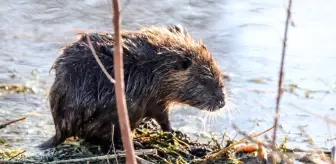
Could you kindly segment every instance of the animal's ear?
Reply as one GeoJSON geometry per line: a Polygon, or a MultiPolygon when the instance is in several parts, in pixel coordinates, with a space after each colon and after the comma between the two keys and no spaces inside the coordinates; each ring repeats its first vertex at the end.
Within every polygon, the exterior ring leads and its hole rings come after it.
{"type": "Polygon", "coordinates": [[[184,29],[183,29],[182,25],[178,24],[174,25],[170,25],[167,27],[170,32],[179,33],[184,33],[184,29]]]}
{"type": "Polygon", "coordinates": [[[174,69],[177,70],[185,70],[189,68],[192,64],[192,61],[188,58],[186,59],[180,60],[175,62],[173,66],[174,69]]]}

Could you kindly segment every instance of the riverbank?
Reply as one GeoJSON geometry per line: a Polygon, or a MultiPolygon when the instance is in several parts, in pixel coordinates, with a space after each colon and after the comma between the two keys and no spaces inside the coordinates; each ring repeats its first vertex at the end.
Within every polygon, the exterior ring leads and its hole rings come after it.
{"type": "MultiPolygon", "coordinates": [[[[191,140],[189,136],[180,131],[175,131],[172,133],[162,132],[158,124],[153,120],[144,120],[140,126],[134,132],[133,137],[138,163],[172,163],[187,164],[192,163],[196,164],[207,163],[270,163],[273,157],[277,159],[277,163],[288,163],[293,162],[316,163],[327,162],[330,158],[330,152],[326,151],[320,152],[310,152],[306,150],[291,149],[287,147],[285,142],[277,146],[277,152],[275,157],[267,142],[263,143],[261,140],[256,141],[257,138],[273,129],[271,128],[258,134],[250,135],[245,138],[240,140],[229,139],[224,133],[221,139],[213,137],[206,142],[191,140]]],[[[123,145],[111,145],[110,153],[103,153],[98,146],[89,144],[79,139],[68,138],[65,142],[57,147],[46,150],[41,153],[33,155],[26,155],[24,150],[19,148],[11,149],[0,149],[0,163],[84,163],[125,163],[125,153],[120,149],[115,149],[123,145]]],[[[4,140],[0,140],[0,145],[8,144],[4,140]]],[[[10,122],[15,124],[15,121],[10,122]]],[[[25,121],[23,119],[18,121],[25,121]]]]}

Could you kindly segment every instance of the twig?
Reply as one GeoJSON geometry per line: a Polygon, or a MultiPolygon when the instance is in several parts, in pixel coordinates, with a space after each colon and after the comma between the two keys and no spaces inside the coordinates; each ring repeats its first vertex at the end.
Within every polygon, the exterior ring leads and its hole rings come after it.
{"type": "Polygon", "coordinates": [[[41,164],[39,163],[43,164],[44,163],[36,161],[30,160],[22,160],[14,161],[4,160],[0,160],[0,164],[6,164],[4,163],[9,164],[19,164],[26,163],[41,164]]]}
{"type": "Polygon", "coordinates": [[[26,150],[23,151],[14,156],[9,159],[10,160],[11,160],[26,152],[26,150]]]}
{"type": "Polygon", "coordinates": [[[28,163],[32,163],[37,164],[35,162],[27,161],[14,161],[0,160],[0,164],[17,164],[28,163]]]}
{"type": "Polygon", "coordinates": [[[310,153],[321,152],[325,154],[331,154],[331,152],[326,150],[320,149],[313,149],[297,148],[286,148],[286,152],[293,152],[293,153],[297,152],[306,153],[310,153]]]}
{"type": "MultiPolygon", "coordinates": [[[[240,140],[238,144],[241,143],[246,142],[248,140],[254,140],[254,138],[255,138],[262,135],[266,133],[274,128],[274,126],[271,127],[257,134],[251,135],[245,135],[246,137],[240,140]]],[[[237,130],[238,130],[238,127],[234,124],[233,123],[233,128],[237,130]]]]}
{"type": "MultiPolygon", "coordinates": [[[[286,157],[284,153],[280,151],[274,151],[271,153],[276,154],[281,156],[283,161],[285,161],[285,163],[293,163],[287,158],[289,157],[286,157]]],[[[233,128],[237,130],[239,134],[246,136],[247,136],[247,138],[254,142],[257,142],[258,144],[258,140],[253,139],[256,137],[251,137],[243,132],[239,130],[237,126],[233,125],[233,128]]],[[[259,144],[263,144],[261,145],[268,149],[272,149],[273,147],[273,145],[272,144],[264,143],[259,142],[259,144]]],[[[273,127],[268,129],[261,133],[258,134],[262,134],[266,132],[272,130],[270,129],[274,128],[274,125],[273,127]]],[[[240,142],[243,140],[244,140],[244,142],[247,140],[243,139],[242,140],[238,142],[242,143],[240,142]]]]}
{"type": "Polygon", "coordinates": [[[137,156],[136,157],[136,158],[140,164],[154,164],[154,163],[146,160],[137,156]]]}
{"type": "MultiPolygon", "coordinates": [[[[112,128],[111,139],[111,144],[109,150],[107,154],[109,154],[109,153],[112,147],[113,150],[113,153],[116,154],[116,152],[114,142],[114,132],[115,128],[114,130],[114,124],[112,124],[112,128]]],[[[117,157],[116,159],[116,163],[119,164],[117,157]]]]}
{"type": "Polygon", "coordinates": [[[7,122],[7,123],[0,125],[0,129],[4,128],[9,125],[17,122],[25,120],[27,117],[21,117],[21,118],[7,122]]]}
{"type": "MultiPolygon", "coordinates": [[[[251,135],[246,137],[235,143],[233,143],[227,147],[224,148],[217,152],[206,156],[206,159],[213,158],[227,151],[233,147],[241,143],[245,142],[249,139],[252,139],[266,133],[267,132],[273,129],[274,127],[274,126],[272,127],[267,129],[257,134],[251,135]]],[[[235,125],[232,126],[236,127],[235,125]]]]}
{"type": "Polygon", "coordinates": [[[114,73],[116,80],[115,80],[109,75],[96,54],[88,35],[87,36],[88,43],[91,50],[96,60],[100,67],[111,82],[115,84],[115,91],[117,102],[117,108],[119,120],[120,129],[122,137],[123,146],[127,153],[126,160],[127,163],[136,163],[134,152],[134,146],[132,142],[131,136],[131,132],[128,118],[128,113],[126,103],[124,87],[124,81],[123,58],[123,54],[121,46],[120,25],[121,23],[119,7],[119,0],[113,0],[113,8],[114,12],[113,17],[113,21],[115,33],[115,38],[114,53],[115,57],[114,62],[114,73]]]}
{"type": "Polygon", "coordinates": [[[110,75],[105,68],[101,62],[92,45],[89,35],[86,35],[87,41],[90,49],[92,53],[96,60],[96,61],[104,73],[110,81],[111,83],[115,83],[116,82],[110,75]]]}
{"type": "Polygon", "coordinates": [[[130,128],[129,119],[126,102],[124,84],[124,71],[122,44],[121,36],[120,31],[121,21],[119,7],[119,0],[113,0],[113,5],[114,15],[113,20],[115,37],[114,54],[115,55],[114,62],[114,73],[116,80],[115,86],[117,105],[117,109],[119,121],[120,131],[121,131],[122,139],[124,150],[126,150],[127,155],[126,158],[126,163],[131,164],[135,164],[136,160],[134,152],[134,147],[131,136],[131,132],[130,128]]]}
{"type": "MultiPolygon", "coordinates": [[[[286,152],[293,152],[293,153],[297,152],[310,153],[319,152],[323,152],[325,154],[330,154],[330,151],[325,150],[321,149],[313,149],[297,148],[286,148],[286,152]]],[[[244,136],[248,136],[247,137],[248,138],[254,142],[257,142],[257,140],[253,139],[256,137],[253,137],[249,136],[243,132],[238,129],[239,128],[234,125],[233,128],[238,131],[238,133],[244,136]]],[[[271,147],[273,146],[269,144],[263,143],[263,146],[269,149],[273,148],[271,147]]],[[[246,140],[246,138],[245,138],[238,142],[242,143],[241,142],[241,141],[245,142],[246,140]]],[[[264,132],[268,131],[272,129],[270,128],[268,129],[261,133],[266,133],[264,132]]],[[[260,132],[259,134],[261,134],[260,132]]]]}
{"type": "MultiPolygon", "coordinates": [[[[125,157],[125,155],[127,159],[127,152],[125,153],[120,153],[108,155],[92,157],[83,158],[75,159],[64,160],[49,162],[46,163],[49,164],[53,164],[64,163],[77,162],[90,161],[103,160],[116,158],[121,157],[125,157]]],[[[133,153],[136,155],[153,155],[157,154],[157,150],[155,149],[141,149],[143,150],[138,150],[133,153]]]]}
{"type": "MultiPolygon", "coordinates": [[[[280,68],[279,73],[278,89],[276,101],[276,105],[274,123],[274,129],[273,140],[272,145],[274,150],[275,148],[277,133],[277,129],[279,116],[279,106],[282,93],[283,72],[283,70],[286,50],[287,42],[287,37],[289,21],[291,16],[291,10],[292,0],[289,0],[289,2],[287,10],[287,15],[285,27],[283,44],[282,51],[280,68]]],[[[274,164],[274,161],[273,162],[274,164]]]]}
{"type": "Polygon", "coordinates": [[[336,164],[336,148],[334,145],[331,150],[331,160],[333,163],[331,164],[336,164]]]}

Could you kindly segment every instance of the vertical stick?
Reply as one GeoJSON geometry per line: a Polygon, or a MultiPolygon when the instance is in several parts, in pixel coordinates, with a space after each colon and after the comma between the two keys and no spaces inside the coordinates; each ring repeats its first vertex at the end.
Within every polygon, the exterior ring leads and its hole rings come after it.
{"type": "Polygon", "coordinates": [[[117,105],[118,116],[119,118],[119,122],[122,138],[123,146],[126,152],[126,163],[129,164],[136,164],[136,160],[134,152],[134,148],[133,143],[131,137],[131,131],[130,129],[128,113],[126,103],[124,85],[124,71],[122,44],[120,30],[121,23],[119,7],[119,1],[117,0],[113,0],[113,7],[114,13],[113,20],[115,37],[114,54],[114,73],[116,81],[115,85],[117,105]]]}
{"type": "Polygon", "coordinates": [[[272,146],[273,144],[273,149],[275,148],[277,133],[278,122],[279,116],[279,107],[282,91],[283,72],[284,62],[286,50],[287,42],[287,37],[289,21],[291,16],[291,10],[292,0],[289,0],[289,5],[288,3],[286,22],[285,27],[283,44],[282,51],[281,61],[279,73],[278,88],[276,101],[276,105],[274,123],[274,130],[273,139],[272,146]]]}

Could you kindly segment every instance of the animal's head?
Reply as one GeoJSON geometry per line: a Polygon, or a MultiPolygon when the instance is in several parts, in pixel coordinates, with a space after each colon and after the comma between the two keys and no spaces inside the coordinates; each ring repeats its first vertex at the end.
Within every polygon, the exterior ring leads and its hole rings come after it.
{"type": "Polygon", "coordinates": [[[162,84],[159,92],[163,91],[167,102],[186,104],[203,110],[211,111],[215,111],[225,106],[226,98],[224,90],[224,83],[222,78],[222,74],[212,55],[203,43],[194,41],[191,36],[180,26],[173,25],[163,28],[154,28],[148,33],[155,34],[148,40],[153,44],[158,46],[158,54],[161,60],[160,65],[157,69],[163,83],[162,84]]]}

